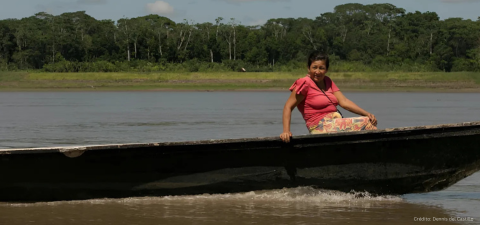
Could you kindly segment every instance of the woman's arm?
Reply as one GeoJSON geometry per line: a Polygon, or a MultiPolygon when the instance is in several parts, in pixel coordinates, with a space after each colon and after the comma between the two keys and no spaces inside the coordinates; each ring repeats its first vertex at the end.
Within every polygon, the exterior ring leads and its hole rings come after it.
{"type": "Polygon", "coordinates": [[[351,112],[362,116],[368,116],[371,122],[375,127],[377,125],[377,121],[374,115],[368,112],[361,108],[353,102],[345,97],[341,91],[337,91],[333,93],[337,99],[341,107],[351,112]]]}
{"type": "Polygon", "coordinates": [[[284,142],[288,143],[290,142],[290,138],[292,135],[291,131],[290,133],[291,114],[294,108],[301,102],[306,98],[301,94],[296,94],[296,89],[294,89],[291,94],[286,103],[283,110],[283,132],[280,136],[280,137],[284,142]]]}

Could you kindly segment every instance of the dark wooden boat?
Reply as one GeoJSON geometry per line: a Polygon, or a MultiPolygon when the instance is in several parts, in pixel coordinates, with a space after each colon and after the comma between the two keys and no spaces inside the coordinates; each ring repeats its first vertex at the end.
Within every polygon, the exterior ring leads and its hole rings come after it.
{"type": "Polygon", "coordinates": [[[278,137],[245,139],[201,141],[173,143],[128,144],[79,147],[23,149],[0,149],[0,201],[49,201],[112,197],[181,195],[192,194],[241,192],[289,187],[305,186],[344,191],[366,191],[376,194],[398,194],[428,192],[443,189],[474,173],[480,169],[480,122],[466,123],[332,134],[295,136],[290,144],[285,144],[278,137]]]}

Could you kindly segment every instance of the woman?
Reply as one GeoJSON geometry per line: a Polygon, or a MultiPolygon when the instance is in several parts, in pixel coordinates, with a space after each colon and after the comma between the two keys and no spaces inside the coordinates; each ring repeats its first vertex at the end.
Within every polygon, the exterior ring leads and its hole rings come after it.
{"type": "Polygon", "coordinates": [[[364,110],[345,97],[335,84],[326,74],[329,68],[329,60],[328,55],[320,52],[314,52],[309,56],[308,63],[308,76],[298,79],[290,88],[291,94],[284,107],[283,114],[283,132],[279,137],[285,142],[289,143],[292,136],[290,129],[291,114],[294,108],[297,107],[306,121],[306,125],[309,130],[310,134],[315,134],[335,132],[355,131],[366,130],[376,130],[377,121],[374,115],[364,110]],[[352,118],[343,118],[337,111],[337,105],[351,112],[363,116],[352,118]]]}

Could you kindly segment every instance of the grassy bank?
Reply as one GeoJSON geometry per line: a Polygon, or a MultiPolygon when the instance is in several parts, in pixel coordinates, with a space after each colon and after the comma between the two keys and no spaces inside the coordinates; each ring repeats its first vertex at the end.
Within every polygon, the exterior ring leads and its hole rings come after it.
{"type": "MultiPolygon", "coordinates": [[[[47,90],[51,91],[74,90],[183,90],[285,90],[297,79],[306,75],[301,72],[286,72],[242,73],[236,72],[198,73],[49,73],[27,72],[0,72],[0,90],[6,91],[25,90],[47,90]]],[[[328,74],[342,90],[350,91],[465,91],[480,92],[480,73],[459,72],[455,73],[437,73],[433,72],[415,73],[387,72],[366,73],[360,72],[339,72],[328,74]]]]}

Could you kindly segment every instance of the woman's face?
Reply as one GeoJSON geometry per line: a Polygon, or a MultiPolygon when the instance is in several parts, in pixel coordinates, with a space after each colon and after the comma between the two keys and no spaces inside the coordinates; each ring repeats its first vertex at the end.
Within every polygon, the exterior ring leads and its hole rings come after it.
{"type": "Polygon", "coordinates": [[[323,80],[327,71],[326,62],[323,60],[316,60],[318,61],[314,61],[310,66],[308,74],[309,74],[310,78],[316,82],[324,81],[323,80]]]}

